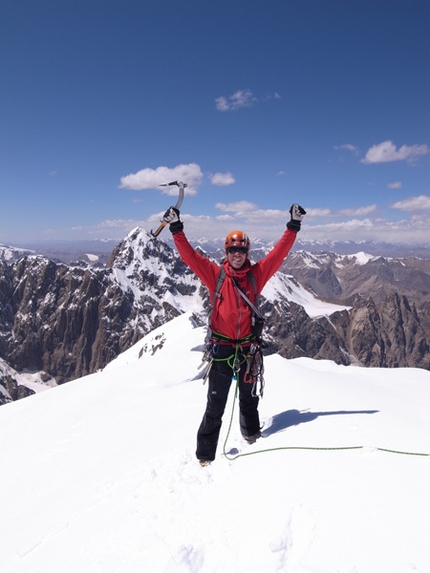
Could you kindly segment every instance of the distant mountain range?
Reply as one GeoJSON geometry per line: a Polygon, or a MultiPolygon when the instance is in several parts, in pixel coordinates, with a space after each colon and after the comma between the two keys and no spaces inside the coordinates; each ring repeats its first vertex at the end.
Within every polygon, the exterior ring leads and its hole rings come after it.
{"type": "MultiPolygon", "coordinates": [[[[0,258],[3,250],[14,252],[19,256],[20,252],[31,252],[55,260],[67,263],[75,261],[85,261],[103,265],[107,262],[113,249],[122,241],[114,239],[108,240],[58,240],[40,241],[21,244],[17,246],[9,247],[0,244],[0,258]]],[[[354,254],[358,252],[363,252],[377,256],[401,258],[413,256],[430,260],[430,245],[413,245],[400,243],[396,244],[367,241],[368,242],[314,241],[302,241],[299,235],[293,250],[303,250],[314,253],[323,252],[333,252],[339,254],[354,254]]],[[[198,245],[209,253],[216,253],[223,250],[224,238],[214,239],[201,238],[197,240],[189,240],[194,246],[198,245]]],[[[269,248],[275,243],[253,237],[252,242],[252,249],[269,248]]],[[[160,238],[172,247],[173,242],[168,232],[160,238]]]]}
{"type": "MultiPolygon", "coordinates": [[[[205,324],[209,303],[207,291],[191,271],[181,262],[175,249],[162,240],[155,240],[141,228],[137,228],[110,251],[104,249],[109,243],[89,244],[67,263],[56,257],[47,257],[36,251],[0,246],[0,404],[31,394],[41,386],[60,384],[98,370],[155,328],[184,312],[192,312],[198,324],[205,324]]],[[[384,257],[363,251],[363,244],[356,253],[344,254],[321,250],[313,252],[304,250],[299,243],[263,291],[261,307],[266,317],[267,352],[290,358],[302,356],[332,360],[339,364],[355,364],[366,366],[430,368],[430,260],[411,256],[404,258],[384,257]]],[[[221,243],[202,241],[207,256],[220,260],[222,253],[221,243]]],[[[254,242],[251,255],[255,261],[266,254],[271,245],[254,242]]]]}

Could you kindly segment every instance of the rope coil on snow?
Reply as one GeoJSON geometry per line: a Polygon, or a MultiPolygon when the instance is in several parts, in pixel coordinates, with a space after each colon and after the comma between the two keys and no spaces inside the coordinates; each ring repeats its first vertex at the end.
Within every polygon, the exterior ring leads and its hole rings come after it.
{"type": "MultiPolygon", "coordinates": [[[[233,419],[235,405],[238,392],[238,381],[235,387],[235,391],[231,413],[229,425],[223,447],[223,454],[225,458],[231,461],[235,461],[239,458],[254,455],[284,450],[324,451],[332,451],[353,450],[364,449],[369,446],[358,445],[354,446],[327,447],[309,446],[283,446],[258,450],[257,451],[238,453],[232,456],[226,450],[226,446],[230,435],[233,419]]],[[[372,446],[372,449],[379,451],[400,455],[404,455],[426,457],[430,457],[430,453],[412,452],[372,446]]]]}

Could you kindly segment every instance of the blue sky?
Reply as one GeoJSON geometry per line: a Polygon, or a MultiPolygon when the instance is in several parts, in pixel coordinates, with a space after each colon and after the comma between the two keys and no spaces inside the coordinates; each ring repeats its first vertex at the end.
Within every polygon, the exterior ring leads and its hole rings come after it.
{"type": "Polygon", "coordinates": [[[426,0],[297,0],[237,1],[169,0],[3,0],[0,8],[1,120],[0,151],[0,242],[11,244],[49,239],[122,239],[133,227],[156,228],[162,213],[176,200],[157,185],[179,178],[189,184],[181,211],[189,237],[218,237],[237,227],[254,237],[276,239],[284,230],[291,202],[298,202],[309,211],[300,236],[304,240],[378,240],[392,242],[427,243],[430,217],[430,3],[426,0]]]}

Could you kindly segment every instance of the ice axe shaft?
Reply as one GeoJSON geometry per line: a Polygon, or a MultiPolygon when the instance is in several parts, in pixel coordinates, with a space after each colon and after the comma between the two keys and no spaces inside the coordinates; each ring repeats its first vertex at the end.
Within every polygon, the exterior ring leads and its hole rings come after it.
{"type": "Polygon", "coordinates": [[[162,221],[160,225],[155,231],[151,230],[150,232],[153,237],[155,238],[159,237],[158,236],[167,224],[165,221],[162,221]]]}
{"type": "MultiPolygon", "coordinates": [[[[174,207],[179,210],[182,204],[184,196],[184,190],[187,184],[180,181],[174,181],[167,184],[163,184],[159,186],[170,186],[175,185],[179,187],[179,196],[177,202],[174,207]]],[[[151,234],[154,238],[158,237],[158,236],[167,224],[166,222],[162,220],[160,226],[154,231],[151,230],[151,234]]]]}

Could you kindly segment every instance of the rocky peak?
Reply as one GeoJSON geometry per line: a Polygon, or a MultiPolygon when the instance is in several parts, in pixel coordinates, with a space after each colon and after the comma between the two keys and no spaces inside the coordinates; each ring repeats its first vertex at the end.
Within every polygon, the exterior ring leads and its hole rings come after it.
{"type": "Polygon", "coordinates": [[[156,240],[141,229],[135,229],[117,247],[110,258],[109,267],[101,269],[67,265],[36,256],[26,256],[12,262],[0,261],[0,356],[16,369],[44,370],[54,376],[59,383],[82,376],[101,368],[149,331],[185,311],[191,309],[201,310],[206,296],[198,280],[165,243],[156,240]]]}
{"type": "MultiPolygon", "coordinates": [[[[17,371],[44,372],[59,384],[99,370],[150,331],[186,311],[192,311],[200,324],[205,323],[209,299],[207,291],[170,246],[137,227],[113,250],[107,266],[100,268],[77,264],[71,265],[26,253],[19,258],[0,258],[0,358],[17,371]]],[[[412,258],[397,260],[371,256],[297,252],[290,254],[279,273],[274,277],[261,298],[261,307],[266,317],[265,334],[271,351],[289,358],[300,356],[330,359],[342,364],[360,364],[364,366],[411,366],[429,368],[430,298],[430,262],[412,258]],[[307,311],[307,305],[324,306],[327,301],[337,306],[321,315],[307,311]]],[[[10,399],[21,396],[23,391],[13,387],[14,375],[8,372],[0,381],[10,399]]]]}
{"type": "Polygon", "coordinates": [[[430,301],[430,260],[425,260],[414,257],[409,257],[402,259],[395,259],[371,255],[361,252],[354,255],[341,255],[323,252],[317,253],[308,253],[301,250],[290,254],[282,268],[285,272],[289,272],[304,286],[310,289],[318,296],[328,300],[349,302],[357,293],[367,298],[371,297],[376,303],[381,302],[392,294],[399,293],[405,294],[411,302],[421,305],[426,302],[430,301]]]}

